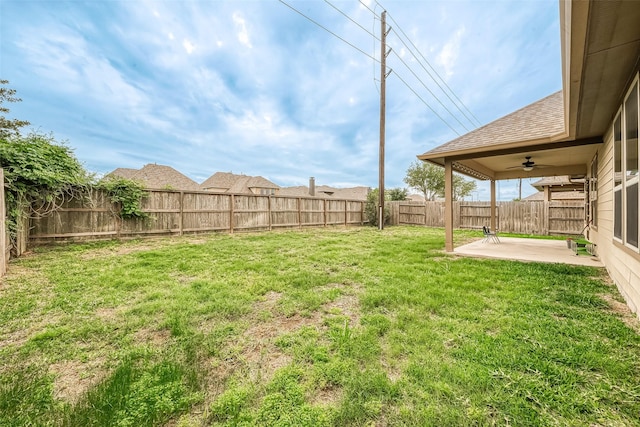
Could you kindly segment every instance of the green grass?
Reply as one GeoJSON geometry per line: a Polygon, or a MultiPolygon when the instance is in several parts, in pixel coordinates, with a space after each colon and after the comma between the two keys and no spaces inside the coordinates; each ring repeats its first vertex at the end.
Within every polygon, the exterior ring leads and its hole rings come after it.
{"type": "MultiPolygon", "coordinates": [[[[398,425],[408,426],[535,425],[640,425],[640,334],[631,314],[620,313],[620,297],[601,270],[587,267],[451,257],[442,252],[444,230],[415,227],[391,227],[381,232],[373,228],[328,229],[255,234],[217,235],[146,241],[94,243],[43,248],[12,263],[0,291],[0,425],[15,426],[254,426],[321,426],[398,425]]],[[[456,231],[457,242],[480,237],[477,232],[456,231]]]]}

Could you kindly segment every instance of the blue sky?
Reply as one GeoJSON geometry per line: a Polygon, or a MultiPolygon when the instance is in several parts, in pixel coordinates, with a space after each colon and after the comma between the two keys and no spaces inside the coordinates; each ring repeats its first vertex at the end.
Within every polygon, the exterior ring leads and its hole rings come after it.
{"type": "MultiPolygon", "coordinates": [[[[366,0],[359,1],[285,0],[290,5],[344,39],[338,39],[277,0],[170,0],[88,0],[84,1],[30,0],[0,0],[0,78],[7,79],[23,101],[12,105],[10,116],[30,121],[33,128],[67,141],[88,170],[104,174],[118,167],[140,168],[148,163],[168,164],[200,183],[216,171],[261,175],[282,186],[304,185],[312,175],[320,185],[378,187],[379,99],[379,59],[380,13],[386,9],[391,30],[387,40],[392,50],[386,64],[393,70],[387,80],[385,187],[402,187],[408,166],[423,152],[561,89],[560,39],[557,0],[513,1],[441,1],[366,0]],[[455,106],[456,95],[470,112],[455,106]],[[440,88],[451,88],[454,94],[445,95],[440,88]],[[428,73],[445,81],[436,84],[428,73]]],[[[499,198],[507,201],[517,196],[516,181],[498,182],[499,198]]],[[[488,184],[481,183],[474,198],[488,200],[488,184]]],[[[535,190],[525,181],[523,196],[535,190]]]]}

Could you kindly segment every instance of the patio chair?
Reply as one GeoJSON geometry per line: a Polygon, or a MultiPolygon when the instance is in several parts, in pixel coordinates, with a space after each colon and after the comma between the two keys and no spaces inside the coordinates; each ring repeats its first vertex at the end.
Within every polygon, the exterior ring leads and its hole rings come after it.
{"type": "Polygon", "coordinates": [[[487,226],[483,226],[483,233],[484,237],[483,242],[489,242],[500,243],[500,241],[496,231],[492,232],[491,231],[487,226]]]}

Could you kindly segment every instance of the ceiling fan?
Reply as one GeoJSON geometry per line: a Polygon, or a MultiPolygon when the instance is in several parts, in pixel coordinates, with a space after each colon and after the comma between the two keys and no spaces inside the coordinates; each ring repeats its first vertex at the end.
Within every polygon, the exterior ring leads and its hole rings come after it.
{"type": "Polygon", "coordinates": [[[526,156],[525,158],[525,162],[521,163],[521,166],[515,166],[507,168],[508,169],[515,169],[522,168],[523,171],[527,172],[531,171],[536,167],[543,167],[547,165],[538,165],[532,160],[532,156],[526,156]]]}

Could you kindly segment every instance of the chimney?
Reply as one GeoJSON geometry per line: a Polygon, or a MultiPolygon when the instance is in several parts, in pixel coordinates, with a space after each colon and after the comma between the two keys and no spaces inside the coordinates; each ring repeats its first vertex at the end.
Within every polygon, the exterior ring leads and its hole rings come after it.
{"type": "Polygon", "coordinates": [[[315,179],[314,177],[310,177],[309,180],[309,192],[310,196],[315,196],[315,179]]]}

